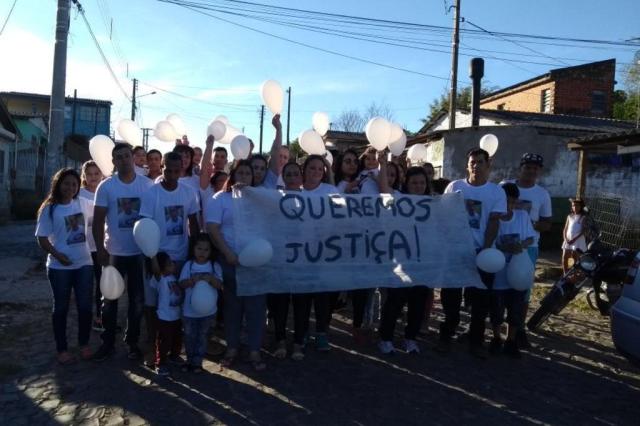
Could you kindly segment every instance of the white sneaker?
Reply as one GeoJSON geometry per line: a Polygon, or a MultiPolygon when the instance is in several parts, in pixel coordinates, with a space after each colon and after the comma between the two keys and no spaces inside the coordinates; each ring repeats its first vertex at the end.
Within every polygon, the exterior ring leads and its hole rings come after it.
{"type": "Polygon", "coordinates": [[[390,354],[396,351],[395,350],[395,349],[392,342],[390,341],[379,341],[378,346],[379,350],[384,354],[390,354]]]}
{"type": "Polygon", "coordinates": [[[415,353],[417,354],[421,352],[415,340],[406,339],[404,343],[405,347],[405,350],[408,354],[415,353]]]}

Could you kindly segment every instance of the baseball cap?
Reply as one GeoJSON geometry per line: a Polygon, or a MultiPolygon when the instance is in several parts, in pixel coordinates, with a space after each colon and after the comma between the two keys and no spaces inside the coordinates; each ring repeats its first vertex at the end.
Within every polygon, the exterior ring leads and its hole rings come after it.
{"type": "Polygon", "coordinates": [[[533,164],[541,166],[543,166],[543,158],[541,155],[533,153],[526,153],[521,157],[520,164],[521,166],[525,164],[533,164]]]}

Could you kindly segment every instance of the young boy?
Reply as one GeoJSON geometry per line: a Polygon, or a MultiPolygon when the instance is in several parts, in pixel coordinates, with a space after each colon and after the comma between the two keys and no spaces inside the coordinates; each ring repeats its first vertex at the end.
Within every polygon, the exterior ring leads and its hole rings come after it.
{"type": "Polygon", "coordinates": [[[526,290],[520,291],[510,288],[507,278],[508,263],[513,255],[521,253],[534,243],[536,235],[527,212],[515,209],[520,195],[517,185],[513,183],[506,183],[501,185],[507,196],[507,213],[500,217],[498,234],[496,240],[496,247],[505,254],[507,265],[504,269],[496,274],[491,295],[491,303],[490,316],[493,329],[493,338],[490,345],[490,353],[497,354],[501,350],[510,357],[521,358],[520,350],[516,342],[516,333],[523,324],[524,320],[524,307],[526,290]],[[508,335],[503,347],[500,330],[504,320],[505,309],[507,313],[508,335]]]}

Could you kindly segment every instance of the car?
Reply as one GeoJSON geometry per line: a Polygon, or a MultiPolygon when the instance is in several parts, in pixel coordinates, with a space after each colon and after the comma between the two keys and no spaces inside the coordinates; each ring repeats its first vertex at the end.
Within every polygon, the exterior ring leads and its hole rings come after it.
{"type": "Polygon", "coordinates": [[[610,312],[611,318],[611,329],[613,342],[617,350],[635,364],[640,366],[640,256],[640,252],[638,252],[629,269],[627,276],[627,280],[620,297],[612,307],[610,312]]]}

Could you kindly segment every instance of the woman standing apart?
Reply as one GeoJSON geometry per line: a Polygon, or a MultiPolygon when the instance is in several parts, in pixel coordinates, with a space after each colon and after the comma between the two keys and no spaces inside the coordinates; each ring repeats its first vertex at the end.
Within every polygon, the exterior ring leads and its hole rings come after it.
{"type": "Polygon", "coordinates": [[[563,242],[562,246],[563,252],[562,258],[563,268],[563,273],[566,273],[570,267],[570,259],[574,262],[578,260],[580,253],[587,250],[587,244],[585,234],[585,208],[584,201],[579,198],[574,199],[570,199],[571,205],[571,211],[566,220],[563,235],[563,242]]]}
{"type": "Polygon", "coordinates": [[[47,253],[47,275],[51,286],[54,304],[52,318],[58,363],[65,365],[74,362],[75,358],[68,350],[66,333],[68,308],[72,290],[74,291],[78,316],[78,337],[81,359],[89,360],[93,354],[88,344],[90,336],[92,313],[93,266],[86,236],[88,212],[90,208],[89,202],[78,197],[81,179],[74,169],[61,169],[52,178],[51,189],[39,209],[36,231],[36,236],[40,247],[47,253]]]}

